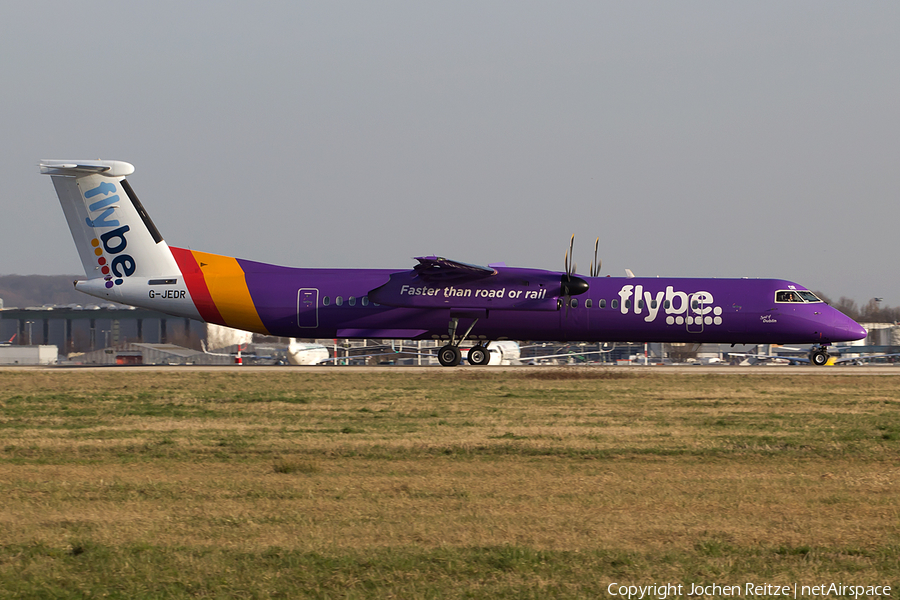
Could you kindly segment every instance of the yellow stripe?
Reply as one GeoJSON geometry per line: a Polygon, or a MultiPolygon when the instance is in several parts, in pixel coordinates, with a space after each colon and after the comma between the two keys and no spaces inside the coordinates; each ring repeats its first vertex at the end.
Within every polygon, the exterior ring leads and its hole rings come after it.
{"type": "Polygon", "coordinates": [[[192,251],[209,290],[211,297],[227,326],[239,329],[266,334],[269,333],[263,324],[256,309],[246,283],[245,274],[235,258],[200,252],[192,251]]]}

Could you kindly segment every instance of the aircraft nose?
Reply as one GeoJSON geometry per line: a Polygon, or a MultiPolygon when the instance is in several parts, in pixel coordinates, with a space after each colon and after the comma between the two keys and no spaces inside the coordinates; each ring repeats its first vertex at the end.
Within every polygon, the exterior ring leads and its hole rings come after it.
{"type": "Polygon", "coordinates": [[[867,330],[855,321],[842,313],[837,313],[834,326],[835,332],[835,339],[838,341],[852,341],[866,338],[868,334],[867,330]]]}
{"type": "Polygon", "coordinates": [[[854,321],[851,320],[852,326],[849,331],[850,335],[856,336],[852,339],[863,339],[867,337],[868,333],[867,329],[863,327],[854,321]]]}

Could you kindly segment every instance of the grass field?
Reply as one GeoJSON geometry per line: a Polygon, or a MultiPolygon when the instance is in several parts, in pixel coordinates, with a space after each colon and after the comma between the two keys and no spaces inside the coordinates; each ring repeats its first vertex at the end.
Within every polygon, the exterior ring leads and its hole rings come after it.
{"type": "Polygon", "coordinates": [[[631,373],[625,370],[429,370],[425,372],[313,373],[284,368],[265,372],[0,370],[0,598],[269,598],[608,598],[608,585],[705,584],[893,585],[893,596],[900,596],[900,393],[894,377],[846,375],[690,375],[631,373]]]}

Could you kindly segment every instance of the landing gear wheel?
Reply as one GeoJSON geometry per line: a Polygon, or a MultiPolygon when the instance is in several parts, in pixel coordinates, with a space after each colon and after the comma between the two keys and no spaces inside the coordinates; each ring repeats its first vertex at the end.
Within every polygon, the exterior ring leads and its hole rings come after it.
{"type": "Polygon", "coordinates": [[[457,346],[447,344],[441,348],[438,353],[438,360],[442,366],[458,366],[461,361],[461,352],[457,346]]]}
{"type": "Polygon", "coordinates": [[[472,365],[480,366],[489,364],[490,358],[490,354],[488,350],[485,346],[479,344],[473,347],[468,351],[467,358],[468,362],[472,365]]]}
{"type": "Polygon", "coordinates": [[[820,366],[824,366],[828,361],[829,357],[828,353],[822,350],[816,350],[811,352],[809,357],[811,365],[820,366]]]}

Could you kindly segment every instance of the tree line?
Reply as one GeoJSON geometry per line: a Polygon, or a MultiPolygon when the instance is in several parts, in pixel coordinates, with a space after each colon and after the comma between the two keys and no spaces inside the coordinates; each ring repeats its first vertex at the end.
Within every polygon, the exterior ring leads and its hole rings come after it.
{"type": "Polygon", "coordinates": [[[845,296],[841,296],[837,301],[830,300],[827,296],[820,292],[816,291],[815,294],[824,301],[851,318],[859,322],[880,323],[895,323],[900,322],[900,307],[892,307],[887,305],[875,298],[870,299],[864,306],[860,306],[853,300],[845,296]]]}

